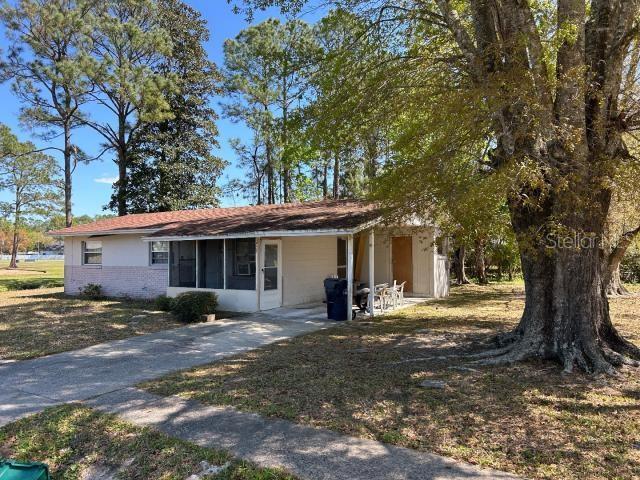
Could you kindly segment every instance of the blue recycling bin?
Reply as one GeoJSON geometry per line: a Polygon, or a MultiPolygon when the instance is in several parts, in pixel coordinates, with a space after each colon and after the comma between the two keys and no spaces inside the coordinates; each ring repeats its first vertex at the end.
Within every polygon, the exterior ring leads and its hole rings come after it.
{"type": "Polygon", "coordinates": [[[351,315],[351,303],[348,298],[348,284],[346,279],[340,279],[328,278],[324,280],[324,285],[327,304],[327,316],[329,320],[344,321],[350,319],[351,315]]]}

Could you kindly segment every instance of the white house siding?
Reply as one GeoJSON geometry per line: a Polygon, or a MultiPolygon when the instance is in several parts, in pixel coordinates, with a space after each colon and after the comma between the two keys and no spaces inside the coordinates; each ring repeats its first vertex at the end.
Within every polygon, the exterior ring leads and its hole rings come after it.
{"type": "Polygon", "coordinates": [[[134,298],[152,298],[165,293],[168,285],[168,273],[166,264],[150,266],[149,243],[143,242],[140,235],[97,236],[90,239],[102,241],[102,265],[82,265],[82,242],[90,238],[84,237],[66,237],[65,242],[65,293],[72,295],[77,295],[82,287],[90,283],[100,284],[105,295],[110,296],[126,296],[134,298]]]}
{"type": "Polygon", "coordinates": [[[434,239],[432,230],[428,230],[412,236],[413,275],[413,294],[433,296],[434,291],[432,281],[434,247],[433,243],[434,239]]]}
{"type": "Polygon", "coordinates": [[[437,298],[445,297],[449,295],[449,283],[450,285],[449,273],[450,267],[448,257],[445,255],[440,255],[436,254],[434,257],[436,267],[434,273],[435,280],[434,296],[437,298]]]}
{"type": "MultiPolygon", "coordinates": [[[[376,284],[389,283],[393,282],[391,266],[391,256],[390,236],[388,232],[376,230],[374,233],[374,279],[376,284]]],[[[361,241],[365,242],[364,254],[361,266],[359,281],[369,283],[369,267],[368,232],[362,232],[361,241]]]]}
{"type": "Polygon", "coordinates": [[[235,312],[241,312],[250,313],[258,311],[257,300],[257,290],[214,289],[174,287],[168,287],[166,292],[168,296],[174,297],[184,292],[193,291],[202,291],[215,293],[218,297],[218,309],[235,312]]]}
{"type": "MultiPolygon", "coordinates": [[[[438,256],[435,250],[434,239],[434,231],[431,227],[418,231],[409,231],[400,229],[388,230],[375,230],[375,236],[374,253],[375,283],[393,283],[392,262],[392,244],[391,240],[392,236],[411,235],[412,239],[413,277],[413,295],[438,296],[446,296],[448,292],[448,274],[442,266],[436,278],[436,264],[435,260],[438,256]]],[[[368,249],[366,247],[361,269],[360,280],[368,283],[368,249]]],[[[366,232],[362,237],[368,246],[368,238],[366,232]]]]}
{"type": "Polygon", "coordinates": [[[337,261],[337,240],[335,236],[320,236],[316,237],[282,237],[283,306],[317,302],[322,301],[324,297],[324,290],[323,281],[330,275],[336,275],[337,261]]]}

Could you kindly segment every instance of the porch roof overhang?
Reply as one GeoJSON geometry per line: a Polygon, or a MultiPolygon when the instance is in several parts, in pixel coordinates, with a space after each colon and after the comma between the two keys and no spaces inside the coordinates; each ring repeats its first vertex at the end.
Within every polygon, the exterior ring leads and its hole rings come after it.
{"type": "Polygon", "coordinates": [[[305,230],[275,230],[263,231],[243,232],[214,235],[201,234],[191,235],[184,235],[164,236],[159,232],[142,238],[144,242],[159,241],[175,241],[198,240],[216,240],[236,238],[259,238],[282,237],[298,237],[321,236],[343,236],[352,235],[374,226],[379,222],[369,222],[353,229],[327,229],[305,230]]]}

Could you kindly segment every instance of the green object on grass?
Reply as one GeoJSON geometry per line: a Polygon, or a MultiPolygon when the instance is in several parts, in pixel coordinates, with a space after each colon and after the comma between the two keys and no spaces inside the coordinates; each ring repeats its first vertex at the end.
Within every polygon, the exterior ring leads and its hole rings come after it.
{"type": "Polygon", "coordinates": [[[0,459],[0,480],[50,480],[50,478],[47,465],[39,462],[21,462],[5,459],[0,459]]]}

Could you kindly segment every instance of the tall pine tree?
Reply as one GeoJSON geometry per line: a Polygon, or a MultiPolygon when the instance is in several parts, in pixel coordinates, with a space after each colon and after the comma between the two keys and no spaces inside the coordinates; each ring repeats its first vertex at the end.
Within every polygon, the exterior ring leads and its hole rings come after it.
{"type": "Polygon", "coordinates": [[[224,161],[212,154],[212,149],[217,146],[216,112],[211,106],[212,97],[219,92],[219,75],[215,64],[208,59],[204,46],[209,38],[209,32],[200,13],[180,0],[160,0],[158,4],[159,26],[169,34],[173,44],[172,52],[154,69],[159,76],[175,78],[175,89],[166,96],[171,116],[161,121],[145,123],[140,129],[134,158],[128,166],[127,210],[133,213],[209,207],[217,206],[221,191],[216,183],[225,165],[224,161]]]}

